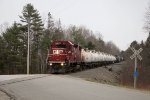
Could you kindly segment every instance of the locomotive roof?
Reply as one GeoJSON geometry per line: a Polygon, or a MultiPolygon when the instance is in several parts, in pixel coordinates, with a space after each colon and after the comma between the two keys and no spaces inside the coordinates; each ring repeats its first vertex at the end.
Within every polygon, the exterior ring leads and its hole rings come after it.
{"type": "Polygon", "coordinates": [[[67,41],[61,40],[57,40],[53,41],[53,43],[57,42],[55,43],[60,42],[64,42],[62,43],[66,42],[72,45],[74,45],[71,41],[67,41]]]}

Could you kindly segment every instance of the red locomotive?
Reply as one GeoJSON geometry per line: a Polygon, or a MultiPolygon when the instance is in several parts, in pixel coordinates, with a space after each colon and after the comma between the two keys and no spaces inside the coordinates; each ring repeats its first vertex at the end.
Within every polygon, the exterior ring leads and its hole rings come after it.
{"type": "Polygon", "coordinates": [[[102,65],[111,64],[115,62],[116,60],[116,58],[112,55],[106,53],[100,52],[98,52],[94,50],[86,50],[82,49],[81,51],[81,47],[79,45],[75,44],[70,41],[55,41],[53,42],[52,43],[49,52],[47,62],[47,70],[51,73],[60,72],[65,73],[67,71],[71,71],[80,70],[88,68],[92,68],[93,67],[102,65]]]}
{"type": "Polygon", "coordinates": [[[68,70],[75,68],[77,65],[78,64],[80,63],[81,59],[81,47],[79,45],[75,44],[74,44],[70,41],[55,41],[53,42],[52,43],[49,51],[48,58],[48,71],[50,71],[50,73],[59,72],[60,72],[60,71],[64,73],[65,72],[68,70]]]}

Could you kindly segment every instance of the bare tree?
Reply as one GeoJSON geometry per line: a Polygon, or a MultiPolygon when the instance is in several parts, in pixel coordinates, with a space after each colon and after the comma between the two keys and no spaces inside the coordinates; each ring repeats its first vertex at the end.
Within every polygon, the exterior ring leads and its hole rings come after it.
{"type": "Polygon", "coordinates": [[[107,50],[110,50],[108,51],[107,52],[114,55],[118,55],[120,52],[119,48],[111,41],[107,42],[106,45],[107,50]]]}
{"type": "Polygon", "coordinates": [[[147,9],[147,10],[144,17],[145,17],[145,21],[144,28],[147,32],[150,32],[150,2],[147,9]]]}

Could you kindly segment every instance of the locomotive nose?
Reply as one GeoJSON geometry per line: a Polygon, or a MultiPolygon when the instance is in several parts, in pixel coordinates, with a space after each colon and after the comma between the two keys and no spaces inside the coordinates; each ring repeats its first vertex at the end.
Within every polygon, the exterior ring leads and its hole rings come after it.
{"type": "Polygon", "coordinates": [[[49,61],[57,61],[55,62],[60,61],[65,61],[66,57],[66,54],[65,49],[53,49],[49,57],[49,61]]]}

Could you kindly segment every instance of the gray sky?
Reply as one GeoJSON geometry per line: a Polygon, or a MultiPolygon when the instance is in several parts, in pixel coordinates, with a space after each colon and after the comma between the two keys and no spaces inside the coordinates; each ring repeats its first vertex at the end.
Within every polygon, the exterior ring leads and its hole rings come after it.
{"type": "Polygon", "coordinates": [[[148,6],[149,0],[0,0],[0,24],[7,22],[10,24],[15,21],[19,22],[19,18],[18,15],[21,15],[22,10],[24,5],[28,3],[32,3],[34,6],[40,13],[43,19],[47,19],[47,12],[51,12],[52,16],[57,20],[60,18],[63,25],[65,26],[69,26],[70,24],[77,25],[82,25],[87,27],[95,32],[99,31],[102,35],[104,40],[107,41],[113,41],[119,48],[123,50],[127,49],[127,48],[133,40],[141,41],[146,39],[148,35],[149,34],[145,32],[143,28],[144,22],[144,15],[148,6]]]}

